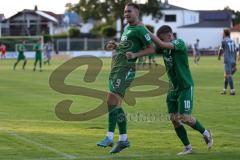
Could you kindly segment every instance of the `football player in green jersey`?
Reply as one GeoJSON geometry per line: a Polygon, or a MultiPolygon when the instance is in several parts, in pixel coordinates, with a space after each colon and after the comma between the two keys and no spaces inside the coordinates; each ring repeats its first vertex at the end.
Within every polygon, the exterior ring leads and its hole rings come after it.
{"type": "Polygon", "coordinates": [[[17,58],[17,62],[14,63],[13,69],[15,70],[17,65],[19,62],[19,61],[23,60],[24,61],[23,64],[22,69],[24,70],[27,63],[27,60],[24,54],[25,48],[24,44],[25,46],[25,42],[23,39],[22,44],[18,44],[17,47],[18,57],[17,58]]]}
{"type": "MultiPolygon", "coordinates": [[[[182,124],[185,124],[191,127],[201,133],[209,149],[213,146],[213,140],[210,131],[205,129],[201,124],[195,117],[191,116],[193,104],[193,82],[191,74],[189,67],[188,59],[187,48],[183,40],[174,38],[172,30],[170,26],[165,25],[161,27],[157,32],[157,36],[153,35],[150,31],[149,33],[152,39],[156,45],[160,49],[157,49],[157,53],[162,53],[169,80],[170,86],[166,101],[170,118],[175,129],[177,135],[183,144],[184,148],[183,152],[178,153],[178,155],[182,155],[192,153],[192,148],[188,138],[186,130],[182,124]]],[[[136,58],[138,55],[129,54],[129,58],[136,58]]]]}
{"type": "Polygon", "coordinates": [[[112,65],[111,71],[109,77],[109,89],[110,91],[108,95],[107,100],[109,112],[108,125],[108,129],[107,136],[101,141],[97,143],[97,146],[104,147],[113,146],[113,140],[114,132],[116,125],[118,125],[119,131],[119,140],[115,146],[111,149],[110,153],[117,153],[126,148],[130,146],[127,135],[127,119],[122,107],[122,100],[125,94],[126,90],[134,79],[135,73],[135,66],[136,58],[128,60],[126,55],[128,51],[134,54],[138,54],[143,56],[154,52],[154,50],[151,39],[147,31],[144,26],[139,26],[139,6],[134,3],[128,3],[125,7],[124,12],[124,16],[129,25],[125,29],[121,37],[121,39],[118,45],[116,45],[113,43],[109,43],[108,47],[110,48],[116,46],[115,53],[113,56],[112,65]]]}
{"type": "Polygon", "coordinates": [[[39,61],[39,63],[40,73],[42,70],[42,51],[41,40],[40,38],[39,42],[36,43],[33,48],[34,49],[36,53],[35,54],[35,59],[33,71],[37,70],[36,69],[36,66],[39,61]]]}

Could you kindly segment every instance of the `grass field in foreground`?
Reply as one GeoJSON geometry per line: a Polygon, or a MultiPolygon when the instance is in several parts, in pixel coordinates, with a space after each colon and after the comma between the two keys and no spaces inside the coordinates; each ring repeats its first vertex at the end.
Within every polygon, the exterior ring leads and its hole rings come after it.
{"type": "MultiPolygon", "coordinates": [[[[166,94],[158,97],[137,99],[137,105],[133,107],[124,104],[124,107],[128,114],[135,118],[130,119],[128,124],[128,135],[131,143],[131,147],[116,155],[109,155],[110,148],[100,148],[96,147],[96,142],[100,140],[105,136],[107,123],[107,115],[88,121],[82,122],[66,122],[58,119],[55,114],[54,110],[57,103],[64,99],[70,99],[74,100],[71,110],[75,113],[82,112],[95,107],[99,104],[99,100],[80,96],[64,95],[54,91],[49,86],[49,77],[54,69],[64,62],[63,60],[53,60],[52,66],[44,66],[44,72],[32,72],[33,61],[29,61],[25,71],[21,70],[21,64],[17,65],[17,70],[13,72],[12,67],[15,60],[0,60],[0,160],[40,160],[81,159],[120,159],[133,160],[158,159],[171,160],[175,159],[194,160],[210,159],[217,160],[240,160],[240,113],[239,109],[240,105],[240,74],[238,71],[234,77],[237,95],[233,96],[226,95],[222,97],[219,93],[223,87],[223,64],[214,57],[203,57],[198,65],[193,64],[190,57],[190,65],[195,84],[194,106],[193,113],[206,127],[212,130],[214,137],[214,148],[208,152],[200,134],[186,126],[194,151],[192,155],[181,157],[176,156],[176,153],[182,150],[182,145],[176,136],[172,126],[165,116],[167,111],[165,101],[166,94]],[[146,120],[151,114],[161,114],[163,118],[150,119],[146,120]]],[[[108,74],[110,66],[110,59],[103,59],[104,64],[103,69],[96,81],[92,84],[86,83],[82,81],[83,75],[86,67],[81,68],[73,72],[65,82],[75,85],[83,85],[100,90],[107,91],[108,78],[108,74]]],[[[115,141],[119,138],[116,133],[115,141]]],[[[166,79],[166,75],[162,78],[166,79]]]]}

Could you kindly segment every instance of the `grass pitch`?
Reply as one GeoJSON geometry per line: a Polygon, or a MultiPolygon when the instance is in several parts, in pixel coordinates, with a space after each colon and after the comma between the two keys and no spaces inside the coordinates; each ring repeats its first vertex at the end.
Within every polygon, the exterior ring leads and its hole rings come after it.
{"type": "MultiPolygon", "coordinates": [[[[129,118],[128,127],[128,135],[131,143],[131,147],[116,155],[109,155],[110,148],[100,148],[96,147],[96,142],[100,140],[105,136],[107,125],[107,115],[88,121],[80,122],[66,122],[58,119],[55,114],[54,110],[57,103],[64,99],[69,99],[74,100],[71,110],[73,113],[83,112],[96,107],[99,103],[99,100],[82,96],[64,95],[54,91],[49,86],[49,77],[53,70],[65,61],[61,59],[54,59],[51,66],[44,66],[44,72],[32,72],[33,61],[29,60],[25,71],[21,70],[21,63],[17,65],[17,70],[13,71],[12,67],[15,60],[0,60],[0,159],[5,160],[44,160],[79,159],[114,159],[139,160],[152,159],[157,160],[161,159],[168,160],[178,159],[191,160],[200,160],[204,159],[223,160],[229,159],[234,160],[240,160],[240,120],[239,116],[240,98],[240,75],[239,71],[234,75],[235,85],[237,96],[231,96],[227,95],[223,96],[219,94],[223,87],[223,66],[222,62],[217,61],[216,57],[202,57],[199,65],[193,64],[190,57],[190,65],[195,85],[193,114],[200,120],[205,127],[212,130],[214,138],[214,146],[212,150],[208,151],[201,135],[187,126],[188,135],[194,150],[194,154],[181,157],[176,156],[176,153],[182,150],[182,146],[179,140],[176,136],[172,126],[167,117],[167,110],[165,100],[166,95],[149,98],[137,98],[137,106],[128,106],[124,103],[124,107],[128,114],[129,118]]],[[[82,80],[86,67],[79,68],[75,71],[66,79],[66,83],[77,85],[82,85],[107,92],[108,80],[108,75],[110,67],[110,59],[103,59],[104,64],[103,69],[96,81],[92,84],[86,83],[82,80]]],[[[118,138],[116,133],[115,142],[118,138]]],[[[166,75],[162,78],[166,79],[166,75]]]]}

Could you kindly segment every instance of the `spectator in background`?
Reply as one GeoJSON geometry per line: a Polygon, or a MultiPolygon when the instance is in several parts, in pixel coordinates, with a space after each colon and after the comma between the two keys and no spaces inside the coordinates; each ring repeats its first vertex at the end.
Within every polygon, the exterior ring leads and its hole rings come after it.
{"type": "Polygon", "coordinates": [[[6,58],[6,46],[2,43],[0,46],[1,55],[1,59],[6,58]]]}
{"type": "Polygon", "coordinates": [[[48,63],[46,64],[50,65],[51,56],[53,51],[53,45],[50,40],[49,42],[45,44],[44,49],[44,55],[45,57],[44,64],[48,63]]]}
{"type": "Polygon", "coordinates": [[[200,55],[199,44],[200,40],[198,39],[196,39],[196,41],[193,46],[193,51],[194,59],[194,63],[198,64],[200,60],[200,55]]]}

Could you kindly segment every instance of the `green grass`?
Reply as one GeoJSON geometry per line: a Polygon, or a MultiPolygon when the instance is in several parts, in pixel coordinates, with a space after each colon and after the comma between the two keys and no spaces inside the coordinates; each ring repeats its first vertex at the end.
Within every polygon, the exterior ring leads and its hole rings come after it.
{"type": "MultiPolygon", "coordinates": [[[[74,100],[71,110],[76,113],[86,111],[97,106],[101,101],[81,96],[64,95],[54,91],[49,87],[49,77],[54,69],[64,62],[63,60],[54,60],[52,66],[44,66],[44,72],[32,72],[33,61],[29,61],[25,71],[21,70],[21,64],[17,65],[17,70],[13,72],[12,67],[15,60],[0,60],[0,67],[0,159],[5,160],[42,160],[75,159],[125,159],[129,160],[150,159],[163,159],[167,160],[180,159],[199,160],[206,159],[221,160],[226,159],[237,160],[240,156],[240,127],[240,120],[239,116],[240,98],[240,75],[238,71],[234,77],[237,94],[236,96],[221,96],[219,93],[223,87],[223,66],[222,62],[217,61],[215,57],[203,57],[199,65],[193,64],[190,58],[190,64],[195,84],[194,108],[193,113],[206,127],[211,129],[214,135],[214,148],[208,152],[200,134],[188,127],[187,128],[189,137],[194,149],[194,154],[183,157],[177,157],[176,153],[182,150],[182,145],[176,136],[172,126],[165,116],[167,112],[164,95],[158,97],[137,99],[137,105],[132,107],[124,104],[124,108],[130,115],[128,135],[132,147],[117,155],[109,155],[110,148],[101,149],[94,144],[105,136],[107,123],[107,115],[89,121],[79,122],[66,122],[58,119],[55,114],[54,110],[57,103],[64,99],[70,99],[74,100]],[[145,120],[151,114],[161,114],[162,118],[158,116],[156,120],[152,119],[145,120]]],[[[82,81],[85,67],[81,68],[71,74],[66,81],[66,83],[77,85],[82,85],[107,92],[108,74],[110,66],[110,59],[103,59],[104,65],[102,70],[96,82],[91,84],[82,81]]],[[[115,140],[118,138],[116,133],[115,140]]],[[[166,75],[162,78],[166,79],[166,75]]]]}

